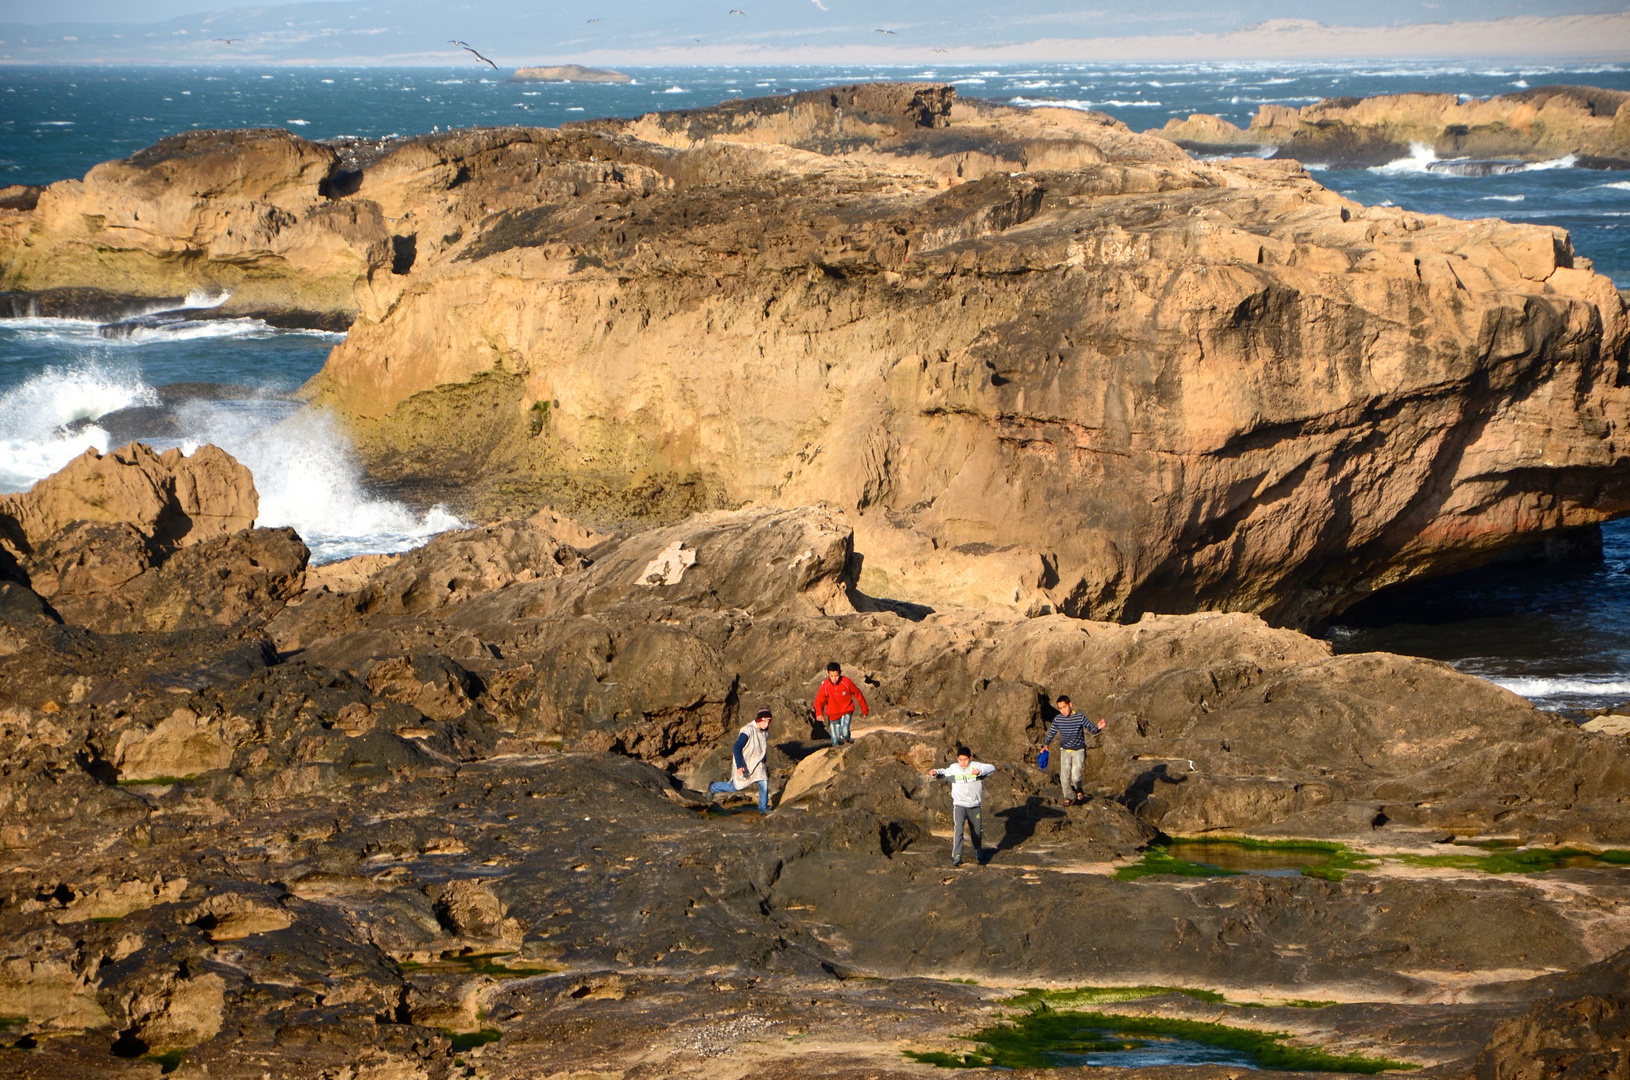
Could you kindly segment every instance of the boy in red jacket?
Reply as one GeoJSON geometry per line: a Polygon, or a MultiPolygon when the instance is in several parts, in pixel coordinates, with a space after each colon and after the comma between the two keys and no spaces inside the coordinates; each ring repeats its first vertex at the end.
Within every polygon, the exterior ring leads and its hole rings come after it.
{"type": "Polygon", "coordinates": [[[835,661],[828,664],[826,677],[822,682],[814,701],[814,712],[818,720],[824,718],[827,724],[833,747],[854,742],[850,736],[850,721],[857,704],[863,716],[869,716],[869,707],[863,695],[854,682],[842,674],[840,665],[835,661]]]}

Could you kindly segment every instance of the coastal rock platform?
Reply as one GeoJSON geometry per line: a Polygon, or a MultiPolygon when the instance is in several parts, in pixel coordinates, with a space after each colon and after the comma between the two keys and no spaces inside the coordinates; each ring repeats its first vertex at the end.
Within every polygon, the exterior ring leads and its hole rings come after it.
{"type": "MultiPolygon", "coordinates": [[[[40,596],[25,560],[0,583],[0,850],[0,1039],[11,1075],[233,1077],[932,1076],[939,1070],[903,1055],[965,1052],[962,1036],[1012,1013],[1020,987],[1145,987],[1113,1012],[1284,1033],[1294,1044],[1433,1068],[1432,1076],[1574,1077],[1570,1064],[1622,1056],[1630,871],[1612,853],[1630,847],[1630,741],[1540,712],[1518,697],[1434,662],[1381,654],[1333,656],[1326,644],[1244,613],[1153,616],[1126,625],[963,609],[929,611],[869,596],[857,585],[854,529],[830,507],[714,511],[660,528],[601,534],[550,512],[452,533],[398,556],[287,574],[151,629],[98,623],[132,583],[103,582],[104,603],[83,617],[40,596]],[[998,768],[984,789],[988,865],[947,868],[948,793],[925,775],[961,740],[998,768]],[[1110,723],[1088,766],[1087,804],[1065,808],[1032,757],[1057,693],[1110,723]],[[760,707],[772,707],[773,814],[701,793],[728,770],[728,739],[760,707]],[[1319,866],[1237,874],[1173,863],[1174,838],[1296,840],[1319,866]],[[871,703],[850,744],[833,748],[806,704],[829,658],[841,659],[871,703]],[[1566,848],[1576,861],[1525,874],[1488,857],[1566,848]]],[[[234,580],[244,544],[265,544],[249,525],[164,556],[203,559],[198,580],[234,580]]],[[[194,514],[225,521],[247,496],[242,486],[200,486],[194,514]]],[[[1217,1079],[1239,1071],[1207,1067],[1056,1074],[1217,1079]]],[[[58,501],[95,471],[78,464],[37,493],[58,501]]],[[[203,449],[158,476],[236,464],[203,449]]],[[[68,548],[77,526],[67,522],[30,542],[68,548]]],[[[146,448],[127,447],[112,459],[147,463],[146,448]]]]}

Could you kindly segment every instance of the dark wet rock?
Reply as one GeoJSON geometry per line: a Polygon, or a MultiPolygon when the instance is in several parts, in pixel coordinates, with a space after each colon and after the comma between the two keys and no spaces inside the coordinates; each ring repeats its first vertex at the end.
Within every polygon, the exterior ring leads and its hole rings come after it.
{"type": "Polygon", "coordinates": [[[22,1074],[55,1080],[157,1069],[141,1055],[181,1054],[181,1069],[218,1076],[523,1077],[590,1072],[701,1078],[748,1060],[759,1076],[932,1076],[899,1049],[943,1049],[1002,1015],[1003,985],[1166,985],[1218,990],[1264,1009],[1160,996],[1117,1008],[1290,1032],[1312,1044],[1463,1071],[1537,1052],[1618,1052],[1580,1024],[1609,1031],[1629,939],[1630,872],[1607,865],[1530,877],[1375,865],[1332,876],[1116,877],[1165,832],[1315,837],[1428,854],[1447,836],[1619,844],[1628,745],[1541,714],[1520,699],[1439,664],[1388,655],[1332,656],[1325,644],[1246,615],[1150,616],[1133,625],[855,609],[853,542],[841,515],[810,509],[717,513],[642,534],[594,535],[557,516],[466,529],[290,596],[305,549],[287,532],[246,529],[180,549],[105,588],[93,613],[72,582],[119,578],[121,551],[139,564],[141,531],[109,522],[60,532],[50,600],[14,581],[0,591],[0,847],[12,872],[0,876],[0,1015],[19,1018],[0,1040],[33,1039],[22,1074]],[[1088,804],[1064,808],[1033,752],[1060,691],[1110,726],[1088,762],[1088,804]],[[926,775],[962,740],[998,769],[985,785],[986,865],[948,869],[949,791],[926,775]],[[777,809],[761,820],[748,798],[706,799],[701,789],[726,775],[733,732],[764,704],[775,712],[768,763],[777,809]],[[808,706],[827,659],[840,659],[872,705],[847,746],[831,748],[808,706]],[[1288,1008],[1297,999],[1340,1000],[1327,1009],[1288,1008]]]}

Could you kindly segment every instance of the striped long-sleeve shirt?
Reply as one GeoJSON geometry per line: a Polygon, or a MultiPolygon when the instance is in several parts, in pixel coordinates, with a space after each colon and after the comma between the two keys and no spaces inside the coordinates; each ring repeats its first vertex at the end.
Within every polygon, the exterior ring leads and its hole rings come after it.
{"type": "Polygon", "coordinates": [[[1066,750],[1081,750],[1097,746],[1099,731],[1096,724],[1080,713],[1073,713],[1066,716],[1061,714],[1054,717],[1042,741],[1044,745],[1050,744],[1055,735],[1060,739],[1060,748],[1066,750]]]}

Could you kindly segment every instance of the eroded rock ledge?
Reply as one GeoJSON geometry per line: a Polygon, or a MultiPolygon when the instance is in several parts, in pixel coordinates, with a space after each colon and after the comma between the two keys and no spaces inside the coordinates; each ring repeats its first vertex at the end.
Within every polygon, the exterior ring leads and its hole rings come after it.
{"type": "Polygon", "coordinates": [[[965,102],[943,85],[882,83],[554,129],[486,128],[335,151],[275,132],[185,136],[44,193],[34,211],[0,211],[0,260],[11,283],[91,285],[104,256],[173,293],[221,260],[189,257],[220,243],[239,294],[297,307],[322,283],[357,321],[308,392],[348,418],[379,479],[482,518],[516,516],[548,503],[602,527],[673,522],[702,509],[827,503],[849,515],[863,551],[862,589],[902,601],[1129,620],[1146,611],[1247,610],[1291,626],[1312,624],[1387,584],[1467,567],[1560,530],[1587,527],[1627,510],[1625,305],[1559,230],[1360,207],[1323,188],[1293,163],[1199,161],[1099,114],[965,102]],[[211,222],[261,220],[281,223],[242,258],[211,222]]]}

